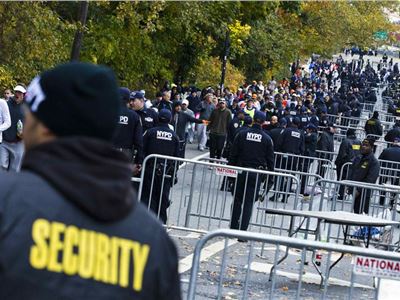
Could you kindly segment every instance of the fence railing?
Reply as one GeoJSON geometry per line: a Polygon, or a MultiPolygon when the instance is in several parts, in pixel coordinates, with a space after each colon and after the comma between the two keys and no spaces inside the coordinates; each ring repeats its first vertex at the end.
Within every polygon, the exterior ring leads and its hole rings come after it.
{"type": "Polygon", "coordinates": [[[187,295],[187,300],[210,298],[215,299],[227,299],[231,294],[237,299],[363,299],[378,299],[381,283],[381,275],[377,274],[388,266],[393,270],[400,264],[400,254],[391,252],[313,241],[256,233],[220,229],[207,234],[198,241],[195,248],[187,295]],[[202,254],[207,244],[215,240],[220,240],[224,245],[222,251],[213,257],[212,262],[202,258],[202,254]],[[294,254],[291,261],[286,264],[278,264],[283,249],[288,248],[293,250],[294,254]],[[334,268],[340,267],[340,273],[335,273],[330,260],[340,255],[345,258],[334,268]],[[269,251],[264,257],[260,257],[258,250],[260,246],[266,247],[269,251]],[[236,239],[247,242],[245,245],[236,243],[236,239]],[[376,262],[376,266],[368,268],[372,262],[376,262]],[[360,270],[365,271],[366,275],[359,275],[360,270]],[[307,264],[310,259],[314,264],[307,264]],[[378,275],[375,285],[374,278],[378,275]]]}

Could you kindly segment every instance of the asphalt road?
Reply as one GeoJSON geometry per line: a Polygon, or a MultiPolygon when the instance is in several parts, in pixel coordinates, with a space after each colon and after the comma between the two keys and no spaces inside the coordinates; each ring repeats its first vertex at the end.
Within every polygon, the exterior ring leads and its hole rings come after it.
{"type": "MultiPolygon", "coordinates": [[[[202,255],[200,269],[197,275],[197,299],[294,299],[299,285],[299,273],[303,274],[300,290],[301,299],[317,299],[321,298],[322,293],[326,292],[326,299],[347,299],[351,283],[352,257],[347,254],[331,271],[329,284],[327,289],[321,289],[319,275],[311,262],[312,252],[308,251],[303,261],[301,250],[291,249],[287,259],[277,269],[274,285],[268,280],[277,250],[276,246],[257,243],[240,243],[235,240],[228,240],[216,239],[208,243],[202,255]]],[[[179,259],[179,267],[181,275],[183,295],[185,298],[188,287],[194,248],[196,243],[203,234],[200,233],[175,229],[175,227],[184,227],[202,231],[208,231],[219,228],[228,228],[232,201],[232,195],[228,192],[219,190],[223,182],[223,176],[219,176],[215,169],[194,163],[187,163],[181,166],[178,175],[178,182],[171,191],[171,197],[172,203],[169,209],[168,231],[178,247],[179,259]]],[[[291,196],[287,204],[266,201],[256,203],[253,210],[253,222],[264,226],[250,226],[249,231],[263,232],[286,236],[288,231],[271,228],[271,224],[286,229],[289,225],[289,219],[275,216],[267,216],[258,207],[267,207],[294,208],[294,200],[291,196]]],[[[374,299],[376,291],[373,287],[374,279],[369,276],[356,276],[353,280],[355,285],[352,296],[353,299],[374,299]]],[[[199,160],[203,157],[208,157],[209,153],[198,151],[196,143],[187,145],[186,152],[186,158],[199,160]]],[[[322,253],[322,270],[328,264],[328,253],[322,253]]],[[[279,258],[283,255],[285,248],[279,247],[279,258]]],[[[340,230],[337,226],[332,228],[332,232],[338,232],[341,237],[340,230]]],[[[346,60],[357,59],[356,57],[342,55],[346,60]]],[[[338,257],[339,253],[333,253],[330,262],[338,257]]],[[[370,57],[371,61],[379,61],[380,57],[370,57]]],[[[395,237],[400,234],[397,228],[395,237]]],[[[301,233],[298,238],[305,238],[301,233]]],[[[379,299],[390,299],[379,296],[379,299]]],[[[309,239],[315,239],[310,234],[309,239]]]]}

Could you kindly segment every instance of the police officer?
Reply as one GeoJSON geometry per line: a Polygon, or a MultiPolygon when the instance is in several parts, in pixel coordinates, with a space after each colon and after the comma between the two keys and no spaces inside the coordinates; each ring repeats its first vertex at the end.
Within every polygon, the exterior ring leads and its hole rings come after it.
{"type": "Polygon", "coordinates": [[[228,125],[227,132],[227,139],[222,156],[223,157],[228,159],[230,155],[230,150],[237,132],[243,126],[243,122],[245,117],[245,113],[244,110],[239,110],[237,113],[229,123],[228,125]]]}
{"type": "MultiPolygon", "coordinates": [[[[279,137],[278,142],[277,148],[279,152],[293,154],[288,156],[282,156],[280,159],[280,168],[288,170],[298,170],[301,164],[301,162],[298,157],[298,155],[303,155],[304,151],[305,144],[303,131],[297,128],[300,124],[300,120],[298,117],[294,117],[291,122],[289,127],[284,130],[279,137]]],[[[281,180],[279,190],[281,191],[285,190],[283,180],[281,180]]],[[[281,199],[282,203],[287,201],[287,193],[284,193],[283,198],[281,199]]],[[[276,194],[269,199],[274,202],[276,194]]]]}
{"type": "MultiPolygon", "coordinates": [[[[304,156],[307,156],[307,158],[304,158],[302,162],[302,172],[307,173],[309,173],[309,167],[312,163],[314,158],[317,156],[316,153],[317,141],[318,137],[317,132],[317,128],[314,124],[310,123],[306,126],[305,131],[305,145],[304,156]]],[[[305,193],[305,188],[307,179],[306,176],[302,176],[301,185],[301,189],[300,193],[306,197],[309,195],[305,193]]]]}
{"type": "MultiPolygon", "coordinates": [[[[169,194],[172,183],[173,185],[172,177],[175,181],[177,163],[164,159],[154,158],[147,161],[145,169],[142,197],[141,201],[157,214],[164,224],[167,222],[167,209],[169,205],[169,194]]],[[[172,116],[171,111],[163,108],[159,113],[159,126],[149,129],[144,136],[144,152],[145,156],[153,154],[157,154],[165,156],[179,157],[179,139],[177,135],[169,126],[172,116]]]]}
{"type": "MultiPolygon", "coordinates": [[[[372,139],[364,139],[361,145],[360,155],[356,156],[353,161],[350,171],[350,180],[355,181],[367,183],[375,184],[379,175],[379,171],[380,169],[378,160],[375,157],[373,152],[374,140],[372,139]]],[[[355,192],[354,203],[354,212],[360,214],[364,213],[368,214],[371,191],[369,190],[362,192],[362,190],[358,188],[355,192]]]]}
{"type": "Polygon", "coordinates": [[[127,157],[115,149],[110,142],[116,127],[120,108],[118,88],[113,72],[106,68],[84,63],[71,63],[59,66],[36,77],[28,88],[26,100],[29,110],[25,114],[24,139],[26,150],[21,172],[14,174],[0,174],[0,276],[1,280],[0,299],[113,299],[181,299],[176,249],[163,228],[136,199],[136,195],[130,184],[131,170],[127,157]]]}
{"type": "MultiPolygon", "coordinates": [[[[327,127],[325,127],[320,136],[318,140],[317,146],[317,150],[322,152],[318,152],[318,157],[324,159],[328,159],[326,160],[332,161],[334,149],[334,135],[336,131],[336,127],[333,123],[329,123],[327,127]]],[[[319,161],[318,170],[318,175],[319,175],[323,178],[324,178],[326,170],[325,169],[322,161],[319,161]]]]}
{"type": "Polygon", "coordinates": [[[130,95],[129,106],[140,116],[141,126],[142,124],[143,133],[144,133],[149,129],[158,125],[158,115],[156,111],[154,109],[150,108],[146,108],[146,106],[144,100],[144,94],[139,92],[132,92],[130,95]]]}
{"type": "MultiPolygon", "coordinates": [[[[395,137],[393,141],[393,145],[386,149],[385,148],[378,158],[381,162],[382,168],[384,168],[386,175],[379,178],[379,184],[385,183],[384,179],[390,176],[390,184],[398,186],[400,182],[400,135],[395,137]],[[396,171],[390,171],[394,169],[396,171]]],[[[385,199],[384,195],[381,195],[380,200],[380,204],[383,205],[385,204],[385,199]]]]}
{"type": "MultiPolygon", "coordinates": [[[[265,122],[266,118],[265,114],[259,111],[255,111],[254,116],[254,123],[252,127],[245,131],[239,132],[235,138],[231,151],[231,155],[228,164],[246,168],[261,169],[270,171],[274,171],[274,156],[273,143],[270,137],[262,130],[261,125],[265,122]]],[[[258,199],[258,194],[262,180],[261,176],[251,172],[243,172],[238,175],[230,228],[233,229],[247,230],[251,217],[254,201],[258,199]]]]}
{"type": "Polygon", "coordinates": [[[126,154],[130,161],[134,163],[139,166],[138,170],[143,161],[143,139],[142,128],[138,114],[131,110],[127,106],[129,101],[130,93],[129,89],[122,87],[119,89],[121,100],[121,110],[117,126],[117,128],[112,140],[114,147],[126,154]],[[136,149],[136,155],[133,154],[136,149]]]}

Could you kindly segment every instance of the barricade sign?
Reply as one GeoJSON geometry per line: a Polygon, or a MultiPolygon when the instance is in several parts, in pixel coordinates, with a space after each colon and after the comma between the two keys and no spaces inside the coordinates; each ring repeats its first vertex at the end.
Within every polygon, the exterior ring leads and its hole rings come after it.
{"type": "Polygon", "coordinates": [[[237,174],[238,174],[237,170],[229,169],[230,168],[219,167],[215,167],[216,175],[222,176],[226,176],[230,177],[237,178],[237,174]]]}
{"type": "Polygon", "coordinates": [[[372,276],[378,277],[385,278],[400,280],[400,262],[387,259],[381,259],[370,257],[360,256],[356,256],[354,263],[354,271],[356,274],[372,276]]]}

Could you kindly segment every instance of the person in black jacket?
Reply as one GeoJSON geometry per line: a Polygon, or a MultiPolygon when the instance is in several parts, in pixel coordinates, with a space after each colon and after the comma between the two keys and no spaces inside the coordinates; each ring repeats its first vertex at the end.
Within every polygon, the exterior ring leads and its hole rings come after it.
{"type": "MultiPolygon", "coordinates": [[[[297,128],[300,124],[300,120],[298,117],[294,117],[292,122],[288,128],[284,129],[280,135],[278,140],[278,144],[277,148],[279,152],[292,154],[288,156],[282,156],[276,161],[280,163],[280,169],[291,170],[297,171],[297,170],[301,169],[301,161],[298,156],[304,154],[304,150],[305,144],[303,131],[297,128]]],[[[286,193],[283,193],[281,201],[286,203],[288,196],[287,192],[290,191],[291,182],[286,183],[281,180],[279,190],[280,192],[286,191],[286,193]]],[[[276,193],[275,195],[271,196],[269,200],[274,202],[277,195],[276,193]]]]}
{"type": "Polygon", "coordinates": [[[346,138],[342,140],[339,149],[335,162],[337,175],[337,181],[343,180],[347,178],[347,170],[343,170],[343,175],[341,172],[343,165],[347,163],[352,161],[360,152],[361,146],[361,142],[356,138],[356,134],[355,129],[349,128],[346,133],[346,138]]]}
{"type": "MultiPolygon", "coordinates": [[[[396,138],[399,137],[400,137],[400,122],[398,119],[393,126],[387,133],[384,138],[387,142],[393,143],[396,138]]],[[[390,144],[387,146],[390,147],[390,144]]]]}
{"type": "MultiPolygon", "coordinates": [[[[380,169],[378,160],[376,159],[372,150],[374,145],[374,139],[364,139],[361,145],[360,155],[356,156],[353,161],[350,171],[350,175],[349,180],[354,181],[375,184],[379,175],[379,171],[380,169]]],[[[365,191],[360,188],[356,188],[354,196],[354,212],[360,214],[364,213],[368,214],[369,210],[369,207],[371,192],[370,188],[365,191]]]]}
{"type": "Polygon", "coordinates": [[[186,129],[189,123],[203,124],[203,121],[201,119],[197,119],[182,111],[182,102],[180,101],[176,101],[173,105],[173,112],[171,122],[172,127],[173,126],[174,130],[177,135],[179,139],[180,146],[179,157],[185,158],[185,155],[186,144],[187,140],[186,129]]]}
{"type": "MultiPolygon", "coordinates": [[[[305,138],[305,145],[304,156],[308,156],[302,160],[302,172],[307,173],[309,173],[309,168],[313,161],[313,158],[317,156],[316,151],[318,135],[317,134],[317,128],[314,124],[310,123],[305,128],[306,132],[304,136],[305,138]]],[[[305,188],[307,179],[306,176],[302,176],[301,181],[301,189],[300,194],[304,195],[306,197],[309,195],[305,193],[305,188]]]]}
{"type": "Polygon", "coordinates": [[[11,125],[8,129],[3,132],[3,140],[0,144],[0,169],[7,171],[19,171],[24,153],[23,132],[24,117],[24,113],[22,107],[26,91],[25,87],[21,85],[17,85],[14,89],[14,96],[10,98],[7,102],[8,107],[11,121],[11,125]]]}
{"type": "MultiPolygon", "coordinates": [[[[355,129],[349,128],[346,133],[346,138],[342,141],[340,145],[338,154],[335,161],[337,177],[337,181],[339,181],[347,179],[349,170],[349,166],[342,170],[343,166],[344,165],[349,162],[352,162],[354,158],[360,154],[361,142],[356,138],[355,129]]],[[[344,187],[345,186],[341,185],[338,192],[337,199],[342,200],[344,195],[344,187]]]]}
{"type": "Polygon", "coordinates": [[[129,104],[132,109],[139,115],[142,128],[143,134],[149,129],[154,127],[158,125],[158,114],[154,109],[150,108],[146,108],[146,106],[144,100],[144,94],[139,92],[132,92],[130,95],[129,104]]]}
{"type": "MultiPolygon", "coordinates": [[[[257,110],[254,115],[254,123],[252,127],[245,131],[241,131],[235,138],[231,151],[231,156],[227,164],[247,168],[261,169],[270,171],[274,171],[274,156],[273,143],[270,137],[261,129],[261,125],[265,122],[266,118],[265,114],[257,110]]],[[[254,201],[258,201],[258,194],[263,178],[252,172],[241,172],[238,176],[234,199],[230,228],[233,229],[247,230],[251,217],[254,201]]]]}
{"type": "MultiPolygon", "coordinates": [[[[146,163],[141,201],[149,207],[162,221],[165,224],[167,220],[167,209],[170,203],[169,198],[170,189],[173,184],[172,178],[176,179],[177,164],[162,158],[153,158],[146,163]]],[[[179,138],[175,132],[169,128],[168,122],[170,123],[172,116],[170,111],[166,109],[162,109],[159,113],[159,126],[149,129],[144,136],[144,153],[146,157],[152,154],[157,154],[167,156],[179,157],[180,150],[179,145],[179,138]]]]}
{"type": "Polygon", "coordinates": [[[367,121],[364,128],[367,136],[369,135],[373,135],[373,137],[375,140],[379,139],[380,135],[381,137],[383,133],[383,128],[379,119],[379,113],[376,111],[374,111],[372,118],[371,118],[368,120],[367,121]]]}
{"type": "MultiPolygon", "coordinates": [[[[324,159],[328,159],[326,160],[332,161],[334,149],[334,133],[336,132],[336,128],[334,124],[330,123],[321,134],[321,135],[318,140],[317,145],[317,150],[322,152],[318,152],[318,157],[324,159]]],[[[323,178],[324,178],[326,170],[323,165],[325,164],[319,160],[318,171],[318,175],[319,175],[323,178]]]]}
{"type": "Polygon", "coordinates": [[[181,299],[176,248],[159,222],[137,200],[137,196],[131,186],[131,168],[125,155],[115,149],[110,142],[116,127],[120,108],[118,89],[114,73],[107,68],[83,63],[71,63],[59,66],[36,77],[28,87],[26,101],[29,108],[25,115],[24,138],[26,150],[21,173],[0,173],[0,299],[66,299],[181,299]]]}
{"type": "MultiPolygon", "coordinates": [[[[400,135],[393,139],[393,145],[388,148],[383,150],[379,157],[381,164],[383,176],[380,176],[379,180],[379,184],[386,183],[385,180],[389,179],[389,184],[399,186],[400,182],[400,135]]],[[[383,193],[381,193],[380,201],[380,205],[385,205],[385,197],[383,193]]],[[[394,200],[391,198],[390,204],[392,204],[394,200]]]]}
{"type": "Polygon", "coordinates": [[[121,100],[121,111],[118,122],[116,131],[114,134],[112,142],[115,148],[122,152],[126,154],[130,161],[135,163],[140,171],[140,166],[143,161],[143,136],[141,123],[138,114],[127,107],[130,97],[130,91],[126,88],[122,87],[119,89],[121,100]],[[134,153],[136,150],[136,154],[134,153]]]}

